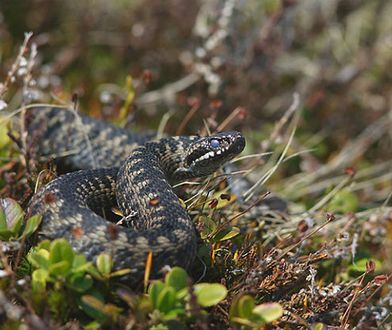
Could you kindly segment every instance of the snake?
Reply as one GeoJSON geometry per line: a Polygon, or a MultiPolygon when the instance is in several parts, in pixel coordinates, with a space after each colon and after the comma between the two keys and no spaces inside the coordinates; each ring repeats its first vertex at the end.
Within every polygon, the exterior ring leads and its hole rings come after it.
{"type": "Polygon", "coordinates": [[[34,146],[34,154],[46,159],[54,159],[65,164],[72,172],[60,175],[35,193],[28,207],[28,214],[40,214],[42,218],[36,241],[65,238],[75,251],[83,254],[89,260],[95,263],[101,252],[111,256],[114,270],[127,269],[126,279],[131,283],[139,283],[145,274],[147,258],[153,258],[150,268],[151,278],[159,276],[164,268],[178,266],[188,270],[197,255],[198,233],[190,216],[173,189],[173,185],[186,179],[208,176],[242,152],[245,146],[245,137],[239,132],[221,132],[208,136],[171,136],[154,139],[151,134],[136,133],[66,108],[50,106],[30,108],[26,119],[29,145],[34,146]],[[110,220],[111,209],[118,207],[122,213],[121,225],[110,220]]]}

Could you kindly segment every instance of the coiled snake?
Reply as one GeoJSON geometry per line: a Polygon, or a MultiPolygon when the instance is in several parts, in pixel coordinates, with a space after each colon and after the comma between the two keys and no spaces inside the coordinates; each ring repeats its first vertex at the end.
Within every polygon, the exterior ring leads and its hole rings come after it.
{"type": "Polygon", "coordinates": [[[150,142],[151,136],[132,134],[125,130],[74,112],[66,109],[48,107],[30,109],[27,124],[30,141],[36,145],[37,153],[51,157],[61,155],[67,167],[85,169],[63,175],[52,181],[35,195],[30,203],[29,210],[30,214],[41,213],[43,218],[39,233],[39,239],[66,238],[76,250],[82,253],[90,260],[94,260],[100,253],[105,252],[112,256],[115,269],[130,268],[132,281],[139,281],[143,275],[148,254],[152,252],[152,273],[156,274],[166,265],[188,268],[192,263],[196,255],[197,235],[191,219],[175,194],[170,184],[183,179],[209,175],[242,151],[245,145],[244,137],[238,132],[219,133],[208,137],[188,136],[170,137],[150,142]],[[118,205],[130,227],[117,226],[102,217],[113,205],[118,205]]]}

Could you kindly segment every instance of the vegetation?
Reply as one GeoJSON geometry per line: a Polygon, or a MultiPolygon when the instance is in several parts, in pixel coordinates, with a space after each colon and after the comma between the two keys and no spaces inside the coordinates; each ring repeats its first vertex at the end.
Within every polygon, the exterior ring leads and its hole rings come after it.
{"type": "Polygon", "coordinates": [[[392,3],[380,0],[305,1],[285,0],[140,1],[9,1],[0,4],[0,329],[19,329],[21,325],[34,329],[120,328],[125,329],[227,329],[349,329],[390,329],[392,325],[392,209],[391,70],[392,3]],[[188,272],[178,267],[168,269],[161,280],[150,280],[147,261],[145,281],[133,289],[122,278],[130,269],[114,271],[111,257],[102,253],[94,264],[78,253],[63,239],[32,244],[33,234],[39,232],[40,216],[29,214],[28,201],[37,190],[57,175],[52,161],[39,159],[34,152],[33,141],[26,137],[23,119],[30,104],[62,104],[133,130],[157,130],[159,134],[186,134],[235,129],[243,132],[247,140],[246,151],[230,167],[205,181],[181,184],[178,190],[201,235],[198,259],[188,272]]]}

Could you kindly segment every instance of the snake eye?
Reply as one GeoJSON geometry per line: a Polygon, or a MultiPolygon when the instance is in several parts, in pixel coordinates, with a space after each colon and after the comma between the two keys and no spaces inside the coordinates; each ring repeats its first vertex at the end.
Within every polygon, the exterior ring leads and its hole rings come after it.
{"type": "Polygon", "coordinates": [[[210,142],[210,147],[215,150],[220,149],[221,146],[219,141],[216,139],[212,139],[210,142]]]}

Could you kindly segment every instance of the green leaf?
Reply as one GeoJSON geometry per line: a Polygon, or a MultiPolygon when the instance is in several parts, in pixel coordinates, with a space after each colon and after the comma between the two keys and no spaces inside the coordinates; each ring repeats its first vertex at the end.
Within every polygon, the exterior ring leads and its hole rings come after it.
{"type": "Polygon", "coordinates": [[[68,286],[78,292],[85,292],[91,288],[93,284],[93,280],[91,278],[84,275],[79,274],[76,274],[72,275],[68,282],[68,286]]]}
{"type": "Polygon", "coordinates": [[[169,287],[165,286],[161,291],[158,296],[157,301],[157,309],[164,314],[166,314],[170,312],[174,307],[176,302],[176,294],[175,290],[171,287],[169,287]]]}
{"type": "Polygon", "coordinates": [[[101,323],[95,320],[91,322],[90,322],[82,327],[84,328],[82,329],[87,330],[97,330],[102,328],[102,327],[101,323]]]}
{"type": "Polygon", "coordinates": [[[161,281],[154,281],[150,286],[148,291],[150,299],[152,303],[154,309],[157,309],[158,307],[158,296],[165,286],[163,282],[161,281]]]}
{"type": "Polygon", "coordinates": [[[110,277],[116,277],[123,276],[130,273],[131,271],[131,269],[127,268],[123,268],[125,269],[122,269],[115,271],[111,273],[110,272],[110,277]]]}
{"type": "Polygon", "coordinates": [[[251,319],[255,305],[255,303],[254,298],[248,295],[244,295],[234,300],[230,308],[230,318],[237,317],[248,319],[251,319]]]}
{"type": "Polygon", "coordinates": [[[176,290],[177,292],[181,290],[182,289],[187,288],[188,284],[188,276],[185,270],[179,267],[175,267],[166,275],[165,279],[165,283],[176,290]]]}
{"type": "Polygon", "coordinates": [[[109,303],[107,304],[105,304],[104,311],[104,312],[110,319],[114,321],[118,318],[119,314],[123,311],[123,309],[113,304],[109,303]]]}
{"type": "Polygon", "coordinates": [[[96,279],[100,281],[104,281],[106,279],[104,278],[103,278],[101,274],[94,265],[91,265],[91,267],[88,267],[88,273],[94,277],[96,279]]]}
{"type": "Polygon", "coordinates": [[[177,291],[176,295],[177,299],[179,299],[180,300],[186,298],[189,293],[189,289],[190,288],[186,287],[182,289],[178,291],[177,291]]]}
{"type": "Polygon", "coordinates": [[[39,292],[43,291],[46,287],[46,283],[49,277],[49,273],[44,269],[36,269],[32,274],[32,287],[33,291],[38,292],[39,292]]]}
{"type": "Polygon", "coordinates": [[[253,314],[257,315],[262,321],[266,323],[270,323],[275,320],[279,319],[283,314],[283,310],[282,306],[278,303],[266,303],[256,306],[253,310],[253,314]]]}
{"type": "Polygon", "coordinates": [[[206,216],[202,216],[201,219],[203,223],[203,228],[200,235],[201,235],[201,238],[204,239],[208,238],[208,236],[212,235],[216,230],[217,229],[217,225],[215,221],[211,218],[206,216]]]}
{"type": "Polygon", "coordinates": [[[382,266],[382,264],[379,260],[372,258],[364,258],[354,262],[353,264],[349,266],[348,270],[354,272],[358,272],[362,273],[366,272],[366,265],[369,260],[372,260],[375,264],[375,271],[379,270],[382,266]]]}
{"type": "Polygon", "coordinates": [[[0,149],[4,148],[8,143],[9,143],[10,139],[8,135],[8,131],[9,131],[8,127],[7,127],[10,120],[4,116],[0,116],[0,149]]]}
{"type": "Polygon", "coordinates": [[[243,326],[245,326],[245,328],[241,327],[240,329],[246,329],[248,328],[253,329],[258,329],[258,328],[264,329],[260,327],[258,325],[252,321],[251,320],[238,317],[233,317],[229,320],[233,323],[237,323],[243,326]]]}
{"type": "Polygon", "coordinates": [[[23,210],[22,209],[16,201],[10,198],[6,198],[4,199],[0,199],[0,209],[3,210],[5,218],[6,218],[7,228],[12,228],[14,224],[18,219],[23,218],[24,214],[23,210]]]}
{"type": "Polygon", "coordinates": [[[255,306],[255,302],[253,297],[247,295],[242,297],[241,298],[239,302],[239,308],[240,316],[246,318],[250,318],[252,314],[252,312],[255,306]]]}
{"type": "Polygon", "coordinates": [[[53,264],[53,263],[49,265],[49,272],[51,275],[58,276],[64,276],[64,277],[68,274],[71,269],[71,266],[68,261],[64,260],[53,264]]]}
{"type": "Polygon", "coordinates": [[[95,291],[94,291],[90,293],[92,294],[87,294],[82,296],[80,302],[80,306],[86,314],[102,323],[103,323],[107,320],[107,316],[105,312],[105,307],[104,300],[102,296],[99,292],[95,291]]]}
{"type": "Polygon", "coordinates": [[[50,249],[51,241],[47,240],[43,240],[45,241],[40,242],[37,247],[37,249],[44,249],[48,251],[50,251],[50,249]]]}
{"type": "Polygon", "coordinates": [[[57,264],[55,263],[66,261],[70,268],[72,264],[73,266],[74,253],[69,243],[64,239],[57,239],[51,243],[50,248],[50,252],[49,261],[53,264],[57,264]]]}
{"type": "Polygon", "coordinates": [[[8,230],[7,222],[6,219],[6,215],[3,209],[1,207],[0,210],[0,232],[2,232],[8,230]]]}
{"type": "Polygon", "coordinates": [[[92,263],[87,261],[86,257],[84,255],[80,254],[75,254],[74,257],[72,267],[73,273],[84,273],[88,271],[92,265],[92,263]]]}
{"type": "Polygon", "coordinates": [[[27,238],[37,230],[41,222],[42,218],[42,216],[40,215],[34,215],[27,220],[22,236],[27,238]]]}
{"type": "Polygon", "coordinates": [[[0,239],[4,241],[8,241],[13,235],[13,233],[9,230],[0,230],[0,239]]]}
{"type": "Polygon", "coordinates": [[[97,266],[98,271],[104,276],[109,276],[111,272],[113,263],[112,261],[112,257],[109,255],[105,253],[101,253],[97,258],[96,264],[97,266]]]}
{"type": "Polygon", "coordinates": [[[198,303],[203,307],[209,307],[217,304],[225,298],[227,294],[227,289],[223,285],[216,283],[199,283],[194,286],[194,291],[197,297],[198,303]]]}
{"type": "Polygon", "coordinates": [[[176,303],[176,306],[174,307],[168,312],[164,315],[163,319],[167,321],[170,320],[174,320],[178,318],[180,316],[186,315],[186,311],[184,305],[179,305],[181,304],[176,303]]]}
{"type": "Polygon", "coordinates": [[[170,330],[170,329],[167,325],[160,323],[159,324],[151,326],[150,329],[151,330],[170,330]]]}
{"type": "Polygon", "coordinates": [[[228,230],[220,232],[215,238],[217,241],[223,241],[228,240],[240,234],[240,229],[236,227],[232,227],[228,229],[228,230]]]}
{"type": "Polygon", "coordinates": [[[3,218],[0,222],[1,222],[0,229],[2,227],[11,231],[14,237],[18,237],[20,229],[23,223],[23,219],[24,213],[22,209],[16,201],[10,198],[6,198],[4,199],[0,199],[0,209],[3,213],[0,217],[0,219],[3,218]],[[4,223],[4,216],[5,218],[5,225],[4,223]]]}
{"type": "Polygon", "coordinates": [[[39,268],[48,269],[50,264],[49,259],[49,251],[48,251],[44,249],[40,249],[38,250],[34,249],[28,254],[28,258],[29,262],[34,266],[32,267],[39,268]]]}
{"type": "Polygon", "coordinates": [[[115,321],[118,317],[121,312],[122,312],[122,308],[110,303],[105,304],[104,299],[102,295],[99,291],[93,289],[89,290],[88,294],[83,295],[79,300],[78,298],[78,303],[81,309],[88,315],[101,323],[105,323],[109,319],[115,321]]]}
{"type": "Polygon", "coordinates": [[[13,225],[12,229],[11,230],[14,238],[19,238],[20,234],[20,232],[23,222],[23,217],[19,217],[13,225]]]}

